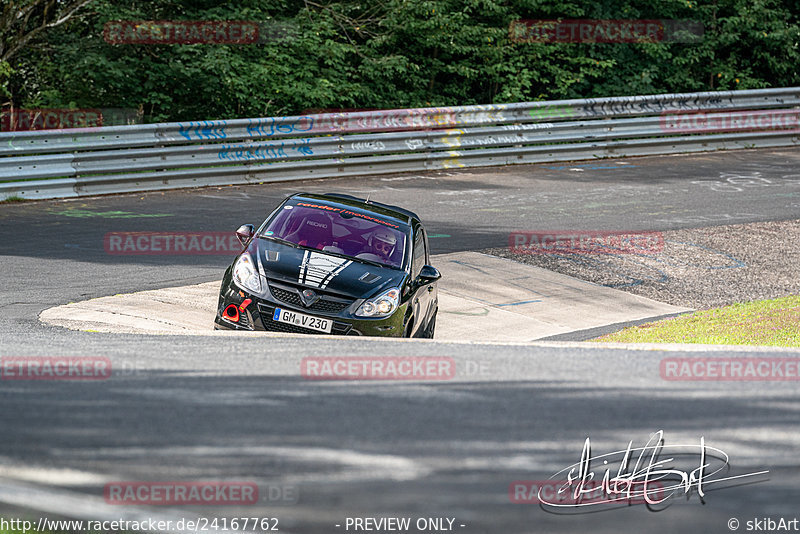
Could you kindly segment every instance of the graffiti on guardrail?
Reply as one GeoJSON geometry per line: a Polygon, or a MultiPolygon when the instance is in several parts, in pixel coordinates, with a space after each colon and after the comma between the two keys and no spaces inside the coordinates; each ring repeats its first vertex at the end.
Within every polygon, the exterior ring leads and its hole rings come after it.
{"type": "Polygon", "coordinates": [[[292,149],[297,151],[301,154],[306,156],[313,155],[313,150],[310,145],[311,138],[304,138],[306,139],[301,139],[293,142],[292,149]]]}
{"type": "Polygon", "coordinates": [[[309,116],[302,116],[300,117],[274,117],[262,119],[248,120],[247,132],[249,136],[256,137],[268,137],[277,134],[292,134],[296,132],[310,132],[314,127],[315,122],[313,117],[309,116]]]}
{"type": "MultiPolygon", "coordinates": [[[[483,106],[478,110],[461,113],[457,113],[449,108],[432,108],[334,114],[310,115],[295,117],[274,117],[255,119],[249,119],[245,128],[246,135],[253,138],[310,134],[321,134],[341,132],[376,132],[442,128],[465,124],[490,124],[507,120],[500,106],[483,106]]],[[[232,136],[230,123],[226,121],[196,121],[179,124],[178,133],[188,141],[199,140],[221,140],[232,136]]]]}
{"type": "Polygon", "coordinates": [[[351,143],[351,149],[356,150],[385,150],[385,144],[381,141],[364,141],[362,142],[355,142],[351,143]]]}
{"type": "MultiPolygon", "coordinates": [[[[300,117],[274,117],[259,119],[248,119],[248,123],[245,129],[247,136],[256,138],[263,137],[271,137],[277,134],[289,134],[310,132],[314,127],[314,119],[308,115],[300,117]]],[[[178,133],[189,141],[196,140],[219,140],[229,138],[227,130],[231,127],[227,121],[203,121],[184,123],[179,123],[178,133]]]]}
{"type": "Polygon", "coordinates": [[[282,142],[278,145],[273,144],[256,146],[238,145],[223,145],[218,154],[218,159],[239,161],[244,160],[262,160],[284,158],[288,157],[284,149],[286,144],[282,142]]]}
{"type": "MultiPolygon", "coordinates": [[[[534,120],[548,120],[570,118],[579,118],[631,114],[662,114],[662,129],[674,128],[680,125],[686,127],[691,124],[691,120],[680,113],[702,112],[702,110],[731,107],[735,105],[733,98],[716,95],[707,96],[679,95],[658,95],[643,97],[617,97],[610,99],[585,99],[579,104],[546,104],[528,109],[527,114],[534,120]]],[[[792,111],[784,111],[783,114],[790,115],[792,111]]]]}
{"type": "Polygon", "coordinates": [[[658,114],[663,112],[685,110],[697,110],[713,108],[722,108],[734,106],[735,102],[732,97],[725,98],[721,96],[659,95],[652,97],[627,97],[610,100],[602,99],[586,99],[580,107],[580,115],[584,117],[609,115],[614,114],[658,114]]]}
{"type": "MultiPolygon", "coordinates": [[[[744,121],[727,121],[742,132],[738,146],[794,146],[799,138],[792,131],[800,121],[795,109],[800,101],[800,88],[769,89],[637,96],[542,102],[412,109],[351,111],[340,113],[230,120],[217,120],[147,125],[109,130],[91,128],[56,131],[0,132],[0,154],[31,159],[24,163],[24,176],[36,182],[7,182],[0,193],[0,198],[19,196],[27,198],[51,198],[98,193],[93,181],[98,172],[92,164],[41,166],[36,161],[43,153],[59,154],[65,162],[76,152],[91,162],[98,156],[104,160],[103,174],[116,175],[115,185],[103,185],[101,193],[118,190],[149,190],[153,184],[168,188],[200,185],[209,179],[181,172],[187,168],[207,168],[239,159],[265,162],[326,154],[337,155],[349,149],[366,152],[398,149],[396,157],[375,160],[372,170],[417,171],[420,163],[417,151],[451,149],[426,163],[427,168],[445,168],[530,162],[532,150],[516,151],[506,147],[535,143],[543,145],[564,143],[550,153],[542,150],[541,161],[569,161],[584,158],[597,139],[586,135],[586,126],[603,126],[598,122],[558,123],[559,119],[581,120],[604,117],[648,116],[645,127],[631,131],[630,140],[647,140],[670,154],[684,151],[657,123],[662,116],[666,131],[701,131],[713,124],[707,114],[704,119],[690,115],[696,111],[725,113],[754,108],[744,121]],[[136,156],[138,150],[146,151],[156,147],[165,159],[157,167],[136,156]],[[391,143],[378,136],[345,137],[342,133],[408,132],[394,137],[391,143]],[[559,137],[530,133],[535,130],[558,128],[559,137]],[[777,134],[763,135],[758,128],[780,129],[777,134]],[[194,160],[189,164],[187,159],[170,155],[187,155],[194,160]],[[187,146],[193,142],[219,146],[187,146]],[[462,151],[454,147],[483,148],[462,151]],[[99,147],[108,149],[100,157],[99,147]]],[[[317,177],[339,176],[350,165],[363,163],[346,157],[334,167],[325,159],[314,172],[317,177]]],[[[19,179],[21,172],[17,161],[8,160],[0,175],[19,179]]],[[[636,155],[638,148],[626,141],[614,147],[614,156],[636,155]]],[[[710,184],[697,184],[723,190],[746,187],[743,183],[710,184]]],[[[231,183],[245,179],[242,175],[231,171],[231,183]]],[[[547,206],[522,206],[518,210],[543,210],[547,206]]],[[[265,179],[275,167],[264,166],[262,171],[265,179]]],[[[728,139],[718,135],[721,144],[728,145],[728,139]]],[[[500,210],[504,208],[490,206],[481,209],[500,210]]],[[[720,146],[709,144],[709,151],[720,146]]]]}
{"type": "Polygon", "coordinates": [[[561,118],[569,118],[579,115],[572,105],[560,104],[562,105],[545,105],[534,108],[528,111],[530,117],[537,120],[543,120],[561,118]]]}
{"type": "Polygon", "coordinates": [[[189,141],[194,139],[199,140],[212,140],[225,139],[227,136],[225,130],[227,123],[226,121],[201,121],[197,122],[191,122],[187,124],[180,123],[178,133],[189,141]]]}
{"type": "Polygon", "coordinates": [[[441,137],[440,140],[443,144],[453,147],[486,146],[490,146],[511,145],[527,143],[535,140],[535,138],[529,138],[526,134],[510,135],[488,135],[480,137],[462,137],[464,130],[449,130],[447,136],[441,137]]]}
{"type": "MultiPolygon", "coordinates": [[[[729,107],[734,105],[733,97],[719,96],[662,95],[654,97],[635,97],[608,99],[585,99],[582,104],[547,104],[527,110],[527,115],[535,121],[631,114],[661,114],[661,131],[674,133],[746,130],[800,129],[800,113],[795,110],[728,112],[715,114],[702,113],[704,109],[729,107]]],[[[255,119],[249,119],[245,129],[247,136],[254,138],[306,134],[377,132],[438,129],[466,125],[487,125],[513,120],[501,107],[483,106],[482,109],[466,112],[456,111],[452,108],[432,108],[366,112],[354,112],[255,119]]],[[[230,137],[228,121],[199,121],[179,124],[179,134],[188,140],[220,140],[230,137]]],[[[499,127],[505,130],[545,129],[554,127],[553,122],[533,124],[506,124],[499,127]]],[[[474,139],[461,145],[494,144],[493,140],[487,136],[484,142],[474,139]]],[[[410,150],[414,150],[423,146],[422,142],[407,141],[410,150]]]]}
{"type": "Polygon", "coordinates": [[[284,158],[289,157],[285,150],[294,150],[298,155],[305,156],[313,155],[313,150],[309,145],[311,138],[302,139],[275,143],[251,145],[222,145],[218,153],[218,159],[223,160],[239,161],[246,160],[266,160],[284,158]]]}
{"type": "Polygon", "coordinates": [[[314,132],[375,131],[386,131],[443,127],[457,124],[456,114],[448,108],[433,109],[429,108],[419,110],[415,109],[318,115],[316,121],[314,132]]]}
{"type": "Polygon", "coordinates": [[[400,131],[404,130],[444,128],[470,124],[490,124],[508,121],[509,117],[504,112],[506,105],[487,105],[485,106],[474,106],[475,110],[465,111],[459,111],[453,108],[426,108],[416,109],[382,110],[371,112],[363,112],[321,115],[315,116],[315,123],[313,129],[315,133],[335,132],[400,131]]]}

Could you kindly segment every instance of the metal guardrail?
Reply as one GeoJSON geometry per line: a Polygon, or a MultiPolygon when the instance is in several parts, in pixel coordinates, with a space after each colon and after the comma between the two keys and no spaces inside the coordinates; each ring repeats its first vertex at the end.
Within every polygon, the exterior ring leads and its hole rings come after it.
{"type": "Polygon", "coordinates": [[[0,180],[15,180],[0,183],[0,200],[13,196],[32,199],[54,198],[201,186],[252,183],[326,177],[560,161],[760,147],[780,147],[800,144],[800,87],[774,89],[604,98],[473,106],[390,110],[220,121],[207,121],[62,130],[0,133],[0,180]]]}

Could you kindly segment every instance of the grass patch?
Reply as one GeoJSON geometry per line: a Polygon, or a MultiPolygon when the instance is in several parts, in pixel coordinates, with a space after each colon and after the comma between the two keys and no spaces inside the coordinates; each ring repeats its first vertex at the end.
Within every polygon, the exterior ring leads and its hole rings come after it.
{"type": "Polygon", "coordinates": [[[8,197],[7,197],[1,201],[0,202],[1,203],[16,203],[23,202],[27,200],[22,197],[16,195],[12,195],[8,197]]]}
{"type": "Polygon", "coordinates": [[[728,306],[696,312],[665,320],[627,328],[592,340],[598,342],[653,343],[687,343],[800,347],[800,296],[791,296],[775,299],[741,303],[728,306]]]}

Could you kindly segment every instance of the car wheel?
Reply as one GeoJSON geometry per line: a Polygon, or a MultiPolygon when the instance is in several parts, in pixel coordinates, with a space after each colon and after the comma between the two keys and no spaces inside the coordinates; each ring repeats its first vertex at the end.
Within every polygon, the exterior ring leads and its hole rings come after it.
{"type": "Polygon", "coordinates": [[[437,312],[435,312],[430,320],[423,333],[422,337],[430,339],[434,338],[435,327],[436,321],[436,317],[438,310],[437,308],[437,312]]]}

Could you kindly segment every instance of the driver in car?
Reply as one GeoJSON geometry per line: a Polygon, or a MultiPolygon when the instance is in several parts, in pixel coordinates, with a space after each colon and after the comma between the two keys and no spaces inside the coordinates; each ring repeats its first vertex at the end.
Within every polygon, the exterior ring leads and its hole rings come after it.
{"type": "Polygon", "coordinates": [[[372,253],[380,257],[383,262],[388,263],[392,263],[391,258],[396,246],[397,240],[396,236],[389,229],[379,228],[374,231],[370,237],[368,244],[370,245],[372,253]]]}

